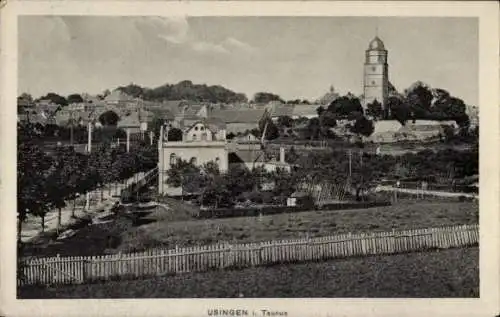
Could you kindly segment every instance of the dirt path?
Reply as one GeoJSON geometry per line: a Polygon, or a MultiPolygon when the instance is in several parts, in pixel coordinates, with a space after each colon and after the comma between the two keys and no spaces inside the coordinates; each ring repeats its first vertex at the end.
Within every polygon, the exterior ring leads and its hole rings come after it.
{"type": "MultiPolygon", "coordinates": [[[[144,173],[141,172],[130,178],[123,184],[119,184],[116,186],[112,184],[105,186],[102,193],[102,201],[101,198],[101,189],[90,192],[90,196],[91,202],[89,210],[85,210],[84,206],[85,202],[85,197],[80,197],[77,201],[75,212],[75,217],[78,218],[89,216],[93,218],[103,210],[109,210],[119,198],[113,196],[119,196],[122,189],[135,181],[135,180],[143,177],[144,173]]],[[[21,233],[21,240],[24,242],[29,242],[41,234],[41,218],[29,215],[23,226],[21,233]]],[[[64,228],[74,223],[76,219],[71,217],[71,212],[73,208],[73,201],[67,201],[67,206],[61,210],[61,226],[64,228]]],[[[57,226],[58,210],[50,210],[45,217],[45,232],[50,232],[55,230],[57,226]]]]}
{"type": "Polygon", "coordinates": [[[477,198],[478,195],[474,194],[467,193],[447,192],[441,191],[423,190],[417,189],[397,188],[390,186],[378,186],[375,190],[376,192],[383,191],[396,192],[412,194],[420,194],[433,196],[446,197],[455,197],[457,198],[462,196],[464,197],[473,198],[477,198]]]}

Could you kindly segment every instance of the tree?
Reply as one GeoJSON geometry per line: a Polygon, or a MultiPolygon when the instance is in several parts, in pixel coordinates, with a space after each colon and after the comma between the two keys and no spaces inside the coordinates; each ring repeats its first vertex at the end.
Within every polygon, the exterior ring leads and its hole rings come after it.
{"type": "Polygon", "coordinates": [[[322,115],[321,114],[325,111],[325,109],[323,106],[319,106],[316,110],[318,117],[322,115]]]}
{"type": "Polygon", "coordinates": [[[315,140],[319,139],[321,130],[321,127],[320,122],[318,118],[313,118],[309,120],[307,127],[305,131],[305,136],[306,138],[311,140],[315,140]]]}
{"type": "Polygon", "coordinates": [[[413,120],[418,119],[423,119],[428,117],[431,111],[432,101],[434,97],[431,88],[427,85],[419,81],[418,81],[405,90],[405,101],[408,105],[411,113],[412,113],[413,120]]]}
{"type": "Polygon", "coordinates": [[[298,160],[299,156],[296,151],[294,147],[292,146],[289,151],[286,157],[286,159],[287,163],[294,164],[298,160]]]}
{"type": "Polygon", "coordinates": [[[411,112],[408,105],[399,97],[395,96],[392,96],[388,98],[388,109],[389,107],[391,113],[391,117],[397,120],[401,125],[405,126],[406,122],[411,118],[411,112]]]}
{"type": "Polygon", "coordinates": [[[278,126],[283,127],[291,128],[293,125],[293,120],[291,117],[287,116],[279,116],[277,122],[278,126]]]}
{"type": "Polygon", "coordinates": [[[184,177],[189,174],[200,174],[200,168],[196,166],[191,162],[183,160],[178,160],[175,164],[171,166],[167,173],[167,184],[174,187],[178,187],[183,186],[184,182],[184,177]]]}
{"type": "Polygon", "coordinates": [[[68,104],[77,103],[83,103],[84,101],[81,95],[79,94],[72,94],[68,96],[67,99],[68,104]]]}
{"type": "Polygon", "coordinates": [[[351,115],[356,115],[363,114],[363,109],[359,99],[353,96],[343,96],[336,99],[328,106],[327,110],[335,114],[339,117],[345,118],[351,115]]]}
{"type": "Polygon", "coordinates": [[[183,135],[183,131],[177,128],[172,128],[168,130],[168,141],[182,141],[183,135]]]}
{"type": "Polygon", "coordinates": [[[33,98],[30,94],[26,93],[22,93],[17,99],[18,105],[19,103],[32,104],[33,102],[33,98]]]}
{"type": "Polygon", "coordinates": [[[455,135],[455,131],[454,131],[453,127],[449,126],[450,125],[445,125],[443,128],[443,137],[446,142],[448,142],[454,139],[455,135]]]}
{"type": "Polygon", "coordinates": [[[355,122],[351,129],[351,132],[367,137],[369,137],[374,131],[374,126],[372,121],[363,116],[360,116],[355,122]]]}
{"type": "Polygon", "coordinates": [[[51,92],[46,95],[42,97],[39,98],[39,100],[48,100],[53,103],[56,104],[63,106],[64,106],[68,105],[68,101],[64,97],[52,92],[51,92]]]}
{"type": "Polygon", "coordinates": [[[277,95],[271,93],[265,92],[259,92],[254,95],[254,99],[253,99],[255,103],[268,103],[272,101],[279,101],[283,103],[285,102],[277,95]]]}
{"type": "Polygon", "coordinates": [[[117,89],[130,96],[136,98],[140,98],[142,97],[144,93],[144,89],[140,86],[139,86],[132,83],[126,86],[117,88],[117,89]]]}
{"type": "Polygon", "coordinates": [[[337,124],[337,122],[335,114],[329,111],[324,111],[319,117],[320,124],[322,128],[331,128],[336,126],[337,124]]]}
{"type": "Polygon", "coordinates": [[[266,133],[264,137],[267,140],[273,140],[279,137],[279,130],[277,126],[274,123],[269,115],[265,114],[260,120],[258,125],[259,127],[260,133],[258,134],[262,135],[264,133],[264,129],[266,130],[265,133],[266,133]]]}
{"type": "Polygon", "coordinates": [[[118,122],[120,119],[118,115],[113,111],[112,110],[108,110],[100,115],[98,119],[100,123],[104,126],[116,126],[118,122]]]}
{"type": "Polygon", "coordinates": [[[375,99],[373,102],[368,104],[366,114],[371,116],[375,118],[379,118],[382,117],[383,113],[382,104],[375,99]]]}
{"type": "Polygon", "coordinates": [[[17,207],[18,217],[17,238],[20,242],[21,234],[22,224],[26,219],[29,213],[42,218],[42,231],[44,228],[45,213],[48,211],[46,202],[47,200],[47,176],[51,171],[53,163],[52,159],[37,146],[33,144],[28,140],[27,142],[23,141],[18,145],[17,174],[17,207]]]}

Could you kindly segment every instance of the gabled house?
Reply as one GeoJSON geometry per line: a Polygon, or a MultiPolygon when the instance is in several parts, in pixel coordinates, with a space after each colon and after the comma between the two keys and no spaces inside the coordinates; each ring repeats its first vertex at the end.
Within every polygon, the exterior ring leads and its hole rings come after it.
{"type": "Polygon", "coordinates": [[[226,171],[228,168],[228,156],[225,123],[219,120],[208,118],[199,118],[194,123],[186,124],[182,119],[178,124],[183,133],[182,141],[168,141],[165,136],[168,135],[168,128],[163,128],[160,134],[159,151],[159,181],[158,188],[160,194],[176,195],[180,192],[178,188],[169,186],[166,172],[180,159],[191,162],[196,165],[201,166],[209,162],[216,163],[221,171],[226,171]]]}

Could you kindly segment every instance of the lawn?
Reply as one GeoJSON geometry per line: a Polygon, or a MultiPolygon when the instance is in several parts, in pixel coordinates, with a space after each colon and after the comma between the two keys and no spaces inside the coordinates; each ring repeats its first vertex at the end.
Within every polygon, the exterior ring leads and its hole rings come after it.
{"type": "Polygon", "coordinates": [[[188,216],[189,210],[181,210],[179,204],[169,210],[162,207],[143,212],[140,219],[134,220],[122,217],[106,224],[86,226],[78,231],[76,235],[63,242],[46,242],[27,246],[25,254],[39,256],[70,255],[74,256],[95,255],[107,253],[140,251],[150,248],[158,247],[173,248],[177,245],[184,246],[213,244],[223,241],[242,243],[308,237],[324,236],[349,232],[388,231],[394,229],[422,228],[453,225],[478,223],[479,208],[476,202],[445,202],[405,201],[401,200],[398,204],[387,207],[381,207],[358,210],[334,211],[325,210],[273,215],[258,217],[244,217],[206,220],[192,219],[188,216]]]}
{"type": "Polygon", "coordinates": [[[55,288],[31,287],[18,290],[18,298],[171,298],[202,297],[206,298],[255,297],[404,297],[425,298],[448,297],[479,297],[479,248],[474,248],[455,249],[427,252],[333,260],[328,262],[281,265],[229,271],[215,271],[204,273],[190,273],[174,276],[132,281],[111,281],[100,284],[65,286],[55,288]]]}

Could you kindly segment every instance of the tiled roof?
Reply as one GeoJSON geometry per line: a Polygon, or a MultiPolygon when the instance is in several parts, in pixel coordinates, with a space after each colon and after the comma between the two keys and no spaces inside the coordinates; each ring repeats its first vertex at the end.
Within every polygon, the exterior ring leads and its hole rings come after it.
{"type": "Polygon", "coordinates": [[[229,153],[228,160],[229,158],[229,163],[264,163],[265,161],[265,156],[263,151],[259,149],[253,150],[239,149],[237,150],[229,153]]]}
{"type": "Polygon", "coordinates": [[[294,107],[292,116],[302,117],[309,116],[317,115],[317,111],[315,110],[320,106],[318,105],[312,105],[303,104],[299,105],[295,105],[294,107]]]}
{"type": "Polygon", "coordinates": [[[194,117],[194,116],[188,119],[183,119],[179,122],[181,129],[186,130],[187,130],[197,123],[201,122],[207,126],[207,128],[211,130],[212,132],[217,133],[218,131],[226,129],[226,123],[216,118],[206,118],[194,117]]]}
{"type": "Polygon", "coordinates": [[[226,124],[231,123],[258,123],[264,114],[266,110],[264,109],[250,109],[248,110],[216,110],[212,111],[209,115],[210,118],[216,118],[226,123],[226,124]]]}
{"type": "Polygon", "coordinates": [[[291,117],[293,115],[294,109],[294,105],[288,105],[280,104],[278,105],[274,105],[271,110],[271,115],[272,117],[289,116],[291,117]]]}
{"type": "Polygon", "coordinates": [[[154,117],[170,120],[174,120],[175,116],[174,115],[169,109],[157,108],[148,108],[148,111],[152,113],[154,117]]]}
{"type": "Polygon", "coordinates": [[[119,128],[132,127],[140,127],[140,123],[139,119],[138,112],[132,112],[128,115],[125,115],[120,117],[120,119],[117,124],[118,129],[119,128]]]}

